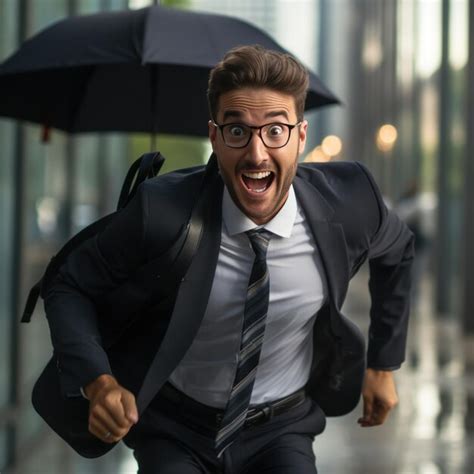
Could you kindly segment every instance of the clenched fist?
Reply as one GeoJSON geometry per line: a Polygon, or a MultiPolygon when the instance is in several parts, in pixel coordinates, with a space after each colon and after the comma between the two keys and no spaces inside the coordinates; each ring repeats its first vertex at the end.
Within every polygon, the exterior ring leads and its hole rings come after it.
{"type": "Polygon", "coordinates": [[[90,401],[89,412],[89,424],[88,429],[93,435],[105,442],[112,443],[120,441],[128,432],[133,425],[138,422],[138,412],[134,395],[119,384],[113,376],[103,374],[85,387],[84,392],[87,397],[90,401]]]}

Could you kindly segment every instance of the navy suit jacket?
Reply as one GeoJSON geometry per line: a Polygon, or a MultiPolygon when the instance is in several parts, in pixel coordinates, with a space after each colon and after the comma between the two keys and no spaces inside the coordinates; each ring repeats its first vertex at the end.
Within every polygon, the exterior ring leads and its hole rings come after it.
{"type": "MultiPolygon", "coordinates": [[[[203,317],[214,277],[221,236],[221,206],[223,183],[217,172],[209,185],[204,230],[200,245],[175,297],[160,293],[160,274],[166,270],[168,263],[158,267],[155,277],[143,278],[138,269],[151,259],[166,255],[167,263],[174,259],[165,253],[179,237],[187,223],[201,183],[204,167],[196,167],[166,174],[145,182],[133,200],[102,233],[87,242],[69,256],[46,295],[45,305],[52,336],[62,394],[66,397],[78,397],[80,388],[104,373],[113,374],[121,384],[138,395],[151,360],[156,359],[152,394],[156,393],[177,366],[191,344],[203,317]]],[[[316,401],[323,403],[324,396],[316,393],[325,372],[320,361],[330,365],[335,356],[334,339],[327,334],[345,339],[345,352],[355,354],[360,368],[355,381],[344,396],[353,408],[359,399],[365,361],[370,368],[397,369],[404,359],[409,307],[410,268],[413,257],[413,237],[407,227],[385,207],[380,193],[369,172],[360,164],[353,162],[337,162],[324,164],[300,164],[293,183],[298,201],[303,210],[321,254],[329,288],[329,302],[320,310],[314,330],[314,361],[308,391],[316,401]],[[362,337],[354,326],[340,311],[347,292],[349,281],[367,258],[370,265],[371,318],[366,356],[362,337]]],[[[138,396],[139,408],[145,409],[151,399],[138,396]]]]}

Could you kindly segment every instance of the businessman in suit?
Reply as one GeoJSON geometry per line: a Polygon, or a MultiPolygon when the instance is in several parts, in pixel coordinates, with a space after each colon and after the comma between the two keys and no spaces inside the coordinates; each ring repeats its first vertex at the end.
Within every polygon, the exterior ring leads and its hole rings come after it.
{"type": "Polygon", "coordinates": [[[69,256],[46,298],[46,307],[64,397],[86,397],[89,404],[89,432],[102,443],[115,443],[123,439],[134,451],[140,473],[189,474],[221,472],[234,473],[316,474],[312,444],[315,436],[324,430],[326,414],[344,414],[356,405],[362,391],[364,403],[359,425],[367,427],[383,424],[398,400],[392,372],[403,363],[407,328],[411,261],[413,257],[412,234],[386,207],[371,175],[358,163],[298,164],[298,158],[304,151],[308,124],[303,115],[308,79],[305,69],[290,56],[255,47],[243,47],[230,51],[211,73],[208,94],[210,110],[209,135],[218,169],[201,190],[203,167],[177,171],[144,183],[137,196],[107,229],[69,256]],[[172,303],[149,309],[159,286],[154,282],[133,280],[137,268],[163,252],[182,234],[198,194],[207,193],[205,225],[200,245],[172,303]],[[370,264],[371,321],[367,354],[358,331],[340,312],[349,281],[367,258],[370,264]],[[153,360],[154,399],[137,410],[141,385],[153,360]],[[127,322],[115,300],[130,301],[144,309],[139,319],[127,322]],[[104,330],[118,328],[117,342],[105,350],[104,330]],[[96,311],[110,303],[110,311],[96,311]]]}

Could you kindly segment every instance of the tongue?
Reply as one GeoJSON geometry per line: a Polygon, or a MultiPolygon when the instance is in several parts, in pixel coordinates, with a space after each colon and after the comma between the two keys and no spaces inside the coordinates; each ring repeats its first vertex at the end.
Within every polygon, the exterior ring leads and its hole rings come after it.
{"type": "Polygon", "coordinates": [[[244,182],[249,189],[253,191],[258,190],[266,189],[269,185],[271,181],[272,177],[271,175],[267,177],[260,179],[254,179],[244,176],[243,177],[244,182]]]}

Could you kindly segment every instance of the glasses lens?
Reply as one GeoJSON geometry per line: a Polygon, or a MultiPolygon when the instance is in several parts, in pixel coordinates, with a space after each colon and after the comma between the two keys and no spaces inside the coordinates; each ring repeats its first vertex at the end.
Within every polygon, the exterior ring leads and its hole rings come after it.
{"type": "Polygon", "coordinates": [[[223,126],[222,131],[224,140],[227,145],[233,147],[241,147],[246,146],[250,136],[251,132],[250,128],[242,124],[228,124],[223,126]]]}
{"type": "MultiPolygon", "coordinates": [[[[288,142],[290,137],[291,129],[290,125],[279,123],[271,123],[259,128],[260,132],[259,134],[264,144],[269,148],[280,148],[285,146],[288,142]]],[[[249,144],[252,133],[252,128],[258,129],[255,127],[250,127],[244,124],[233,123],[221,126],[221,129],[225,144],[230,147],[237,148],[243,148],[249,144]]]]}
{"type": "Polygon", "coordinates": [[[261,135],[264,143],[267,147],[271,147],[276,148],[285,146],[289,139],[290,129],[287,125],[279,123],[273,123],[263,127],[261,135]]]}

